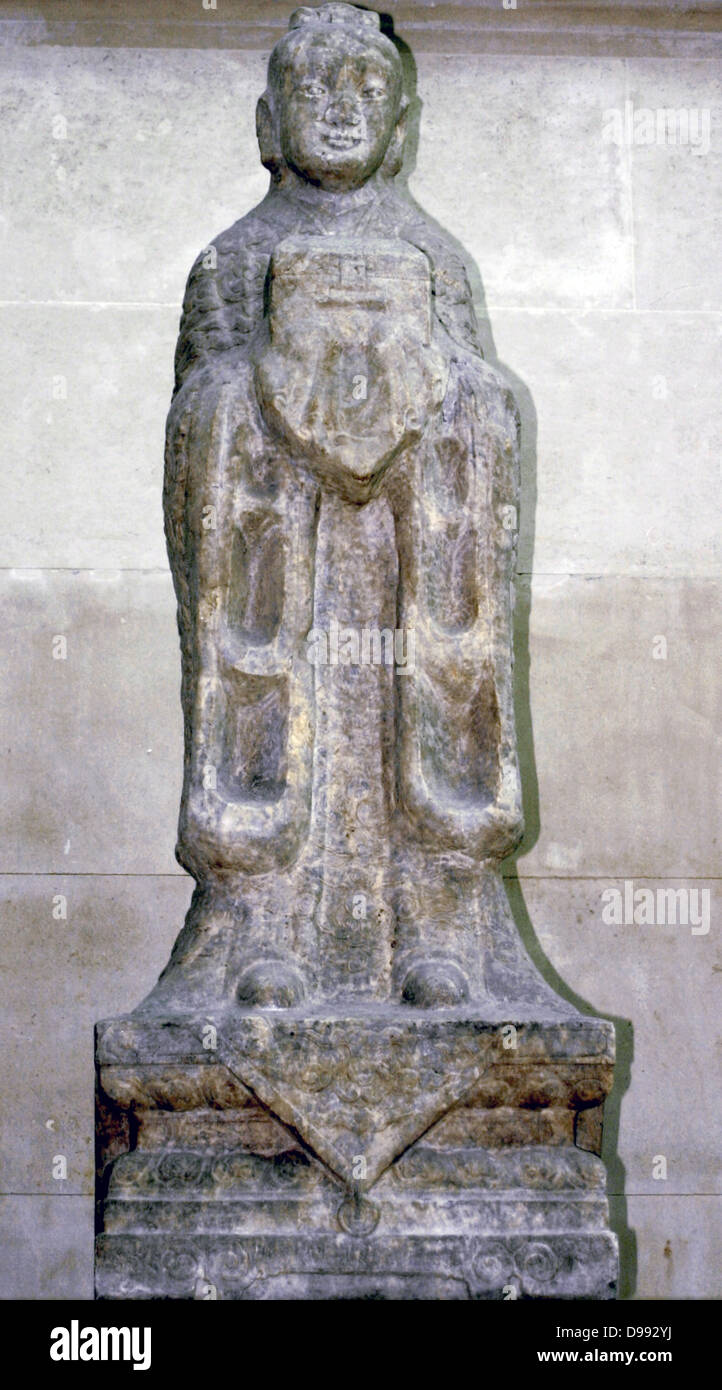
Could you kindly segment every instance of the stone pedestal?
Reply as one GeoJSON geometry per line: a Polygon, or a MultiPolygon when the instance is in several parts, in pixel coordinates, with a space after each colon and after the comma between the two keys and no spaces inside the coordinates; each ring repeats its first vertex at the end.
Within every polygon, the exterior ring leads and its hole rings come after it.
{"type": "Polygon", "coordinates": [[[605,1174],[600,1158],[602,1106],[612,1078],[613,1025],[576,1014],[544,1018],[488,1019],[460,1009],[424,1011],[390,1006],[372,1009],[235,1013],[231,1022],[117,1019],[97,1027],[100,1210],[96,1281],[99,1298],[374,1299],[612,1298],[616,1282],[616,1238],[608,1231],[605,1174]]]}

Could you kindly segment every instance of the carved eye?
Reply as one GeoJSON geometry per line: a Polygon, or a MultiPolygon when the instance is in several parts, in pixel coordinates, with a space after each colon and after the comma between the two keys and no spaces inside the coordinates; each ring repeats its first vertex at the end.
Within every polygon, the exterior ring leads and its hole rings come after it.
{"type": "Polygon", "coordinates": [[[319,83],[309,83],[301,84],[299,90],[301,95],[313,99],[318,99],[322,97],[326,94],[326,89],[319,83]]]}
{"type": "Polygon", "coordinates": [[[384,88],[379,84],[369,84],[364,87],[362,91],[362,97],[365,99],[375,99],[382,98],[385,94],[384,88]]]}

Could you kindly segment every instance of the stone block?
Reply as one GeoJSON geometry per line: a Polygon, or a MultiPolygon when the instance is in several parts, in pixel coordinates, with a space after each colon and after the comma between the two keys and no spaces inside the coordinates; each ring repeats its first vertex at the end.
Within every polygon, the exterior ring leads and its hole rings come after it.
{"type": "Polygon", "coordinates": [[[520,873],[594,877],[710,877],[716,873],[720,807],[714,734],[719,722],[719,699],[715,677],[720,610],[718,585],[715,581],[546,576],[532,581],[530,621],[523,590],[519,592],[516,650],[519,734],[527,832],[518,859],[520,873]],[[531,725],[524,691],[528,680],[531,698],[531,725]]]}
{"type": "MultiPolygon", "coordinates": [[[[188,908],[189,884],[185,876],[147,877],[39,874],[2,877],[2,975],[7,984],[7,1032],[0,1102],[4,1140],[0,1165],[0,1193],[45,1194],[55,1210],[69,1210],[69,1194],[91,1196],[94,1178],[93,1055],[93,1023],[99,1012],[109,1012],[123,1000],[128,1007],[154,982],[188,908]],[[59,898],[64,899],[65,918],[52,915],[62,907],[59,898]],[[65,1160],[65,1169],[55,1161],[58,1157],[65,1160]]],[[[27,1208],[27,1220],[42,1209],[38,1206],[27,1208]]],[[[40,1233],[34,1245],[40,1252],[40,1233]]]]}
{"type": "Polygon", "coordinates": [[[517,1018],[517,1046],[506,1049],[504,1025],[459,1010],[417,1011],[375,1007],[345,1018],[334,1011],[225,1014],[208,1045],[208,1021],[134,1015],[98,1025],[102,1229],[96,1244],[96,1290],[98,1298],[391,1299],[611,1298],[616,1286],[616,1240],[608,1231],[604,1171],[580,1118],[602,1104],[612,1073],[613,1034],[609,1024],[576,1016],[517,1018]],[[553,1110],[572,1114],[574,1139],[534,1144],[524,1122],[528,1113],[553,1110]],[[493,1114],[501,1102],[506,1111],[498,1141],[487,1132],[480,1146],[479,1115],[493,1114]],[[259,1120],[271,1115],[275,1133],[259,1132],[259,1120]]]}
{"type": "MultiPolygon", "coordinates": [[[[627,152],[602,141],[603,111],[624,101],[625,69],[622,61],[569,59],[540,63],[505,57],[419,55],[418,61],[418,86],[423,103],[417,164],[408,185],[418,202],[451,231],[481,270],[487,303],[493,311],[498,307],[604,309],[633,307],[632,213],[627,152]],[[449,158],[449,130],[454,130],[455,158],[449,158]]],[[[477,269],[474,288],[480,290],[477,269]]]]}
{"type": "Polygon", "coordinates": [[[629,146],[634,208],[635,278],[637,308],[672,312],[685,309],[720,310],[722,283],[718,251],[720,241],[719,156],[722,87],[717,62],[682,59],[673,63],[637,57],[629,59],[629,99],[640,137],[650,138],[652,127],[645,131],[646,112],[653,116],[653,138],[648,144],[633,136],[629,146]]]}
{"type": "Polygon", "coordinates": [[[165,413],[173,376],[173,345],[178,316],[174,309],[135,307],[108,308],[54,304],[0,307],[0,325],[11,365],[0,386],[8,493],[0,527],[0,554],[2,567],[75,569],[167,568],[161,505],[165,413]]]}
{"type": "Polygon", "coordinates": [[[173,857],[182,770],[182,733],[178,687],[178,643],[169,573],[18,571],[0,577],[14,616],[6,635],[3,669],[2,719],[11,736],[0,808],[3,848],[1,867],[6,872],[180,873],[173,857]]]}
{"type": "Polygon", "coordinates": [[[544,958],[547,981],[582,1008],[594,1007],[617,1022],[616,1084],[606,1108],[604,1157],[609,1167],[609,1193],[653,1196],[659,1203],[674,1196],[719,1193],[719,1152],[722,1135],[716,1116],[716,1074],[710,1063],[717,1031],[719,979],[722,968],[718,930],[720,904],[718,880],[634,880],[632,892],[651,890],[656,896],[672,889],[679,896],[662,902],[657,923],[616,925],[604,921],[611,888],[624,900],[624,880],[592,879],[527,878],[508,886],[517,922],[528,932],[530,922],[544,958]],[[705,894],[709,905],[709,934],[696,934],[681,919],[688,907],[703,908],[705,894]]]}
{"type": "Polygon", "coordinates": [[[13,1195],[0,1197],[0,1242],[3,1252],[0,1274],[0,1298],[6,1300],[36,1300],[40,1301],[89,1300],[93,1298],[92,1256],[94,1232],[94,1204],[92,1196],[43,1196],[13,1195]]]}
{"type": "Polygon", "coordinates": [[[186,276],[193,258],[215,233],[264,195],[267,179],[255,155],[254,107],[265,77],[264,55],[128,48],[16,47],[4,79],[0,120],[4,127],[5,175],[14,192],[8,220],[0,297],[12,300],[60,300],[132,303],[154,301],[180,307],[186,276]]]}
{"type": "Polygon", "coordinates": [[[710,503],[718,486],[718,460],[722,449],[718,395],[720,332],[716,315],[688,313],[568,313],[497,310],[490,317],[501,370],[508,376],[519,401],[522,418],[522,488],[520,508],[519,570],[541,574],[635,575],[670,579],[718,577],[721,570],[717,511],[710,503]]]}

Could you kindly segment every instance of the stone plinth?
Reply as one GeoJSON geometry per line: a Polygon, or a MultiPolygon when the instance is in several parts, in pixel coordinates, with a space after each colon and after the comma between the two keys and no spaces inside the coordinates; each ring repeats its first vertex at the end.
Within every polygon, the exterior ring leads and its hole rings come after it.
{"type": "Polygon", "coordinates": [[[98,1298],[373,1299],[613,1298],[617,1261],[615,1237],[608,1231],[604,1168],[598,1156],[603,1103],[613,1076],[613,1027],[607,1022],[575,1015],[543,1019],[489,1019],[458,1009],[425,1011],[380,1005],[375,1010],[247,1012],[226,1021],[116,1019],[98,1026],[99,1102],[99,1189],[103,1197],[95,1282],[98,1298]]]}

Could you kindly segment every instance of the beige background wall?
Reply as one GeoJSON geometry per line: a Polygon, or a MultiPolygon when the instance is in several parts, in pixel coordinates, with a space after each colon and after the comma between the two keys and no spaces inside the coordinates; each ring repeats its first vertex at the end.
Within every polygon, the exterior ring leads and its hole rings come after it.
{"type": "MultiPolygon", "coordinates": [[[[575,9],[537,2],[506,11],[499,4],[386,4],[415,55],[422,106],[419,150],[409,189],[460,241],[471,259],[487,348],[513,380],[523,412],[525,442],[517,663],[528,838],[508,873],[516,915],[549,976],[579,1002],[617,1019],[621,1064],[606,1137],[612,1207],[624,1254],[624,1297],[720,1297],[720,1180],[714,1114],[718,1069],[720,939],[718,750],[719,570],[719,59],[708,6],[575,9]],[[686,926],[605,925],[601,892],[628,879],[638,886],[710,889],[711,931],[694,936],[686,926]],[[711,112],[711,147],[611,144],[603,139],[605,113],[626,103],[711,112]]],[[[7,1037],[3,1048],[0,1291],[5,1298],[92,1296],[92,1022],[135,1005],[157,976],[182,921],[192,887],[172,858],[182,762],[178,648],[161,513],[163,431],[183,283],[196,252],[265,193],[252,127],[267,52],[293,6],[273,0],[107,4],[0,4],[3,256],[0,281],[2,487],[0,557],[3,610],[0,880],[4,902],[0,940],[7,1037]],[[54,1156],[67,1157],[67,1179],[53,1177],[54,1156]],[[66,659],[54,659],[54,637],[67,638],[66,659]]]]}

